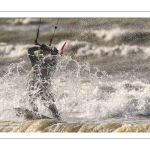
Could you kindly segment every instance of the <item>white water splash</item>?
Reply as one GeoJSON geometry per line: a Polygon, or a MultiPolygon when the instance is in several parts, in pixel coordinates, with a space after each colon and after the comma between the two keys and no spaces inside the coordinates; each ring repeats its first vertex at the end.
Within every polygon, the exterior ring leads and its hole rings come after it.
{"type": "MultiPolygon", "coordinates": [[[[52,78],[52,91],[55,96],[56,101],[56,105],[60,112],[62,116],[63,120],[96,120],[98,121],[102,119],[120,117],[131,117],[139,114],[146,115],[150,114],[149,108],[150,104],[150,93],[149,95],[150,87],[148,84],[140,82],[141,81],[135,82],[123,81],[121,82],[113,81],[113,77],[108,75],[107,72],[102,72],[97,67],[92,72],[89,63],[82,65],[68,56],[58,57],[58,64],[55,73],[52,78]],[[111,82],[104,82],[100,79],[105,76],[107,78],[111,79],[111,82]],[[102,74],[99,78],[97,75],[99,71],[102,74]]],[[[27,88],[27,83],[30,71],[23,68],[23,64],[27,62],[23,61],[22,62],[9,65],[7,73],[4,76],[0,78],[0,82],[2,86],[0,88],[0,106],[1,104],[0,112],[1,116],[0,117],[1,120],[13,120],[18,119],[15,114],[12,108],[15,107],[29,107],[27,88]]],[[[46,108],[38,102],[39,109],[43,114],[51,115],[46,108]]]]}

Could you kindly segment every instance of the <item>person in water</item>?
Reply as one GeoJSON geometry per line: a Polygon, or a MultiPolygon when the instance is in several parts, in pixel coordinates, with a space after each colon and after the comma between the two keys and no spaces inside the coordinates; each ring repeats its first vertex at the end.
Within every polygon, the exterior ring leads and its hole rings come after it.
{"type": "Polygon", "coordinates": [[[32,107],[35,112],[38,112],[38,108],[36,103],[36,99],[40,97],[40,98],[43,103],[45,107],[49,108],[49,109],[52,113],[53,117],[60,119],[60,115],[54,103],[55,102],[53,94],[47,90],[51,83],[50,84],[50,79],[56,68],[57,62],[57,55],[59,54],[57,48],[55,47],[49,47],[43,44],[39,46],[41,47],[32,47],[28,49],[28,55],[31,62],[32,67],[31,72],[32,79],[29,83],[29,93],[30,100],[29,100],[32,107]],[[31,91],[35,91],[36,89],[36,93],[31,91]]]}

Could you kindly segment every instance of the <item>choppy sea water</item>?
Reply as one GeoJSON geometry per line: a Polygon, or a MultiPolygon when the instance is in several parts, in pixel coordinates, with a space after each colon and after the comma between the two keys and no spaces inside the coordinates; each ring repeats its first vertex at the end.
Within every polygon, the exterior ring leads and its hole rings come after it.
{"type": "MultiPolygon", "coordinates": [[[[66,47],[66,51],[67,53],[62,56],[58,56],[58,63],[55,74],[52,79],[52,85],[51,89],[55,97],[57,106],[62,116],[62,121],[50,120],[39,120],[27,121],[22,118],[17,117],[12,107],[25,107],[30,108],[28,101],[27,83],[30,79],[29,75],[31,66],[28,58],[27,57],[27,48],[33,45],[29,44],[10,44],[2,42],[0,44],[0,55],[1,59],[0,66],[1,73],[0,80],[1,85],[0,90],[0,131],[3,132],[149,132],[150,128],[150,93],[150,82],[149,78],[150,70],[149,64],[150,58],[149,46],[144,43],[148,43],[148,33],[141,36],[139,36],[136,28],[129,31],[128,29],[121,30],[114,27],[106,31],[101,29],[91,30],[100,40],[113,43],[112,45],[100,45],[84,40],[69,40],[66,47]],[[143,44],[138,44],[138,41],[143,41],[143,44]],[[123,41],[121,37],[124,37],[123,41]]],[[[44,114],[51,116],[50,112],[38,101],[39,111],[44,114]]],[[[64,42],[63,40],[56,44],[59,50],[64,42]]],[[[86,30],[80,33],[84,34],[86,30]]]]}

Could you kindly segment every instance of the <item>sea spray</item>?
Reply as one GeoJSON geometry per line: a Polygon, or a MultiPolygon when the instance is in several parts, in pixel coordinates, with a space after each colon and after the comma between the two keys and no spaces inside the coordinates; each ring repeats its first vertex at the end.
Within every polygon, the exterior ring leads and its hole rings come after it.
{"type": "MultiPolygon", "coordinates": [[[[97,122],[104,119],[121,118],[128,118],[136,116],[148,116],[150,113],[149,109],[150,101],[150,96],[149,94],[150,88],[149,84],[138,81],[127,81],[129,80],[116,81],[113,76],[108,74],[107,71],[102,71],[95,67],[91,67],[89,63],[82,64],[68,56],[58,56],[58,62],[57,67],[55,72],[51,78],[51,86],[49,91],[53,93],[55,98],[55,103],[59,110],[62,116],[62,119],[68,121],[93,121],[97,122]],[[109,80],[109,82],[101,80],[104,77],[109,80]]],[[[7,73],[3,76],[0,79],[1,86],[0,91],[0,102],[2,107],[0,108],[1,118],[3,120],[19,120],[15,114],[12,107],[20,107],[31,108],[28,101],[29,101],[28,91],[27,89],[28,83],[31,79],[30,74],[30,70],[25,70],[24,65],[29,62],[24,61],[20,61],[22,62],[10,64],[7,69],[7,73]]],[[[38,101],[39,111],[47,115],[51,115],[49,111],[38,101]]]]}

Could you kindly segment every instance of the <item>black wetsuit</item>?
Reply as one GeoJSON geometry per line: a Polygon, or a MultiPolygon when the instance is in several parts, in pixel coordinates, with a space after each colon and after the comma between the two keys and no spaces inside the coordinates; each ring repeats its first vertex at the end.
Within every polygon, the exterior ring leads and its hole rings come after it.
{"type": "Polygon", "coordinates": [[[41,78],[43,79],[43,78],[47,79],[50,78],[51,74],[55,71],[57,63],[57,55],[53,55],[49,54],[52,55],[48,58],[43,59],[41,55],[40,57],[40,53],[39,55],[35,55],[35,53],[34,52],[41,49],[38,48],[40,47],[33,47],[28,49],[28,53],[32,66],[34,72],[33,75],[34,73],[36,79],[37,76],[35,75],[40,75],[41,78]]]}
{"type": "Polygon", "coordinates": [[[57,63],[57,58],[58,50],[54,47],[50,49],[50,54],[47,54],[51,57],[43,57],[43,55],[41,54],[35,55],[35,51],[40,50],[38,51],[43,50],[41,47],[31,47],[33,48],[29,48],[28,51],[29,58],[31,62],[32,66],[32,75],[33,79],[30,81],[29,86],[29,91],[35,90],[35,88],[38,92],[33,95],[34,94],[30,94],[29,93],[31,106],[32,106],[34,111],[38,111],[38,109],[35,100],[36,102],[36,98],[40,96],[42,101],[44,102],[44,105],[50,109],[54,117],[55,117],[60,120],[60,116],[54,102],[55,101],[52,93],[47,92],[47,89],[50,84],[49,80],[53,72],[55,71],[57,63]],[[37,89],[38,87],[38,91],[37,89]]]}

